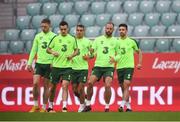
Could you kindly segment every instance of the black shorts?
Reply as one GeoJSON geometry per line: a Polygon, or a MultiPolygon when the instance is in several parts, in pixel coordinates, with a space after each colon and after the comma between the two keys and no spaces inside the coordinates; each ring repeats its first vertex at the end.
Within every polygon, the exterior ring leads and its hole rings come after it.
{"type": "Polygon", "coordinates": [[[81,82],[84,83],[88,82],[87,81],[88,74],[88,70],[72,70],[71,79],[71,80],[73,84],[77,84],[81,82]]]}
{"type": "Polygon", "coordinates": [[[117,69],[117,73],[119,84],[121,84],[125,81],[123,80],[129,80],[130,82],[133,76],[134,68],[123,68],[121,69],[117,69]]]}
{"type": "Polygon", "coordinates": [[[34,75],[39,75],[45,78],[50,79],[50,75],[51,71],[50,64],[43,64],[37,63],[35,64],[34,75]]]}

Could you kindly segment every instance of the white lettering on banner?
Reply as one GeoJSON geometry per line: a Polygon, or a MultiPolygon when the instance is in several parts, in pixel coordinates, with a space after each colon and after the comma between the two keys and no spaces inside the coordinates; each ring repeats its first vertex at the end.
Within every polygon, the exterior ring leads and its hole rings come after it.
{"type": "Polygon", "coordinates": [[[27,59],[20,59],[18,63],[13,62],[13,59],[8,60],[7,58],[4,62],[5,63],[1,63],[0,66],[0,72],[5,71],[10,71],[15,72],[16,71],[25,70],[26,69],[27,59]]]}
{"type": "MultiPolygon", "coordinates": [[[[137,98],[137,105],[143,105],[144,95],[145,92],[149,94],[148,96],[150,96],[149,103],[150,105],[154,105],[158,102],[161,105],[172,105],[173,103],[173,87],[171,86],[158,86],[158,90],[156,86],[133,86],[131,89],[132,92],[137,92],[137,96],[135,96],[133,97],[137,98]],[[167,92],[164,91],[166,90],[167,92]],[[166,96],[168,97],[163,97],[166,96]]],[[[33,105],[33,101],[32,98],[33,97],[32,92],[32,87],[26,87],[23,91],[22,89],[24,88],[20,87],[4,87],[3,89],[2,87],[2,92],[0,93],[2,102],[4,105],[9,106],[17,105],[19,106],[23,104],[24,103],[27,105],[33,105]],[[11,100],[8,100],[8,93],[10,94],[14,92],[17,92],[17,96],[15,96],[16,98],[12,97],[15,99],[11,100]],[[23,94],[25,94],[25,98],[23,98],[23,94]]],[[[93,96],[91,102],[92,106],[93,104],[94,106],[95,102],[99,102],[101,105],[105,105],[104,96],[104,91],[105,91],[104,87],[100,87],[98,91],[98,86],[97,88],[96,86],[92,88],[94,89],[93,96]]],[[[120,87],[118,87],[116,93],[115,90],[113,87],[111,87],[112,95],[110,102],[111,105],[115,103],[116,100],[117,102],[117,104],[120,105],[122,101],[116,98],[116,95],[122,98],[122,91],[120,87]]],[[[62,100],[62,88],[60,88],[59,90],[58,88],[57,96],[53,103],[56,105],[60,105],[62,100]]],[[[67,93],[69,94],[68,101],[68,105],[73,105],[74,103],[77,105],[79,105],[78,99],[75,99],[75,101],[72,101],[71,97],[69,92],[67,93]]],[[[41,98],[40,96],[40,101],[44,100],[43,99],[42,95],[43,91],[43,89],[41,86],[40,90],[41,98]]],[[[130,96],[129,102],[131,102],[131,98],[130,96]]],[[[40,102],[41,104],[42,106],[42,102],[40,102]]],[[[85,90],[87,89],[86,87],[85,90]]]]}
{"type": "Polygon", "coordinates": [[[180,68],[180,61],[159,61],[159,58],[155,58],[154,62],[152,66],[152,69],[158,69],[163,70],[170,69],[174,69],[175,70],[174,73],[175,73],[179,72],[180,68]]]}

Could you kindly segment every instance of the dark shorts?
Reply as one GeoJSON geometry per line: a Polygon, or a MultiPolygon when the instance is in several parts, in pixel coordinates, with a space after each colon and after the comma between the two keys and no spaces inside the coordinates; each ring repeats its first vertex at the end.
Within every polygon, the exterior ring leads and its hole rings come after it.
{"type": "Polygon", "coordinates": [[[39,75],[45,78],[50,79],[50,75],[51,71],[50,64],[43,64],[37,63],[35,64],[34,75],[39,75]]]}
{"type": "Polygon", "coordinates": [[[52,68],[51,79],[52,83],[56,83],[55,84],[59,82],[61,80],[65,80],[70,81],[71,80],[71,76],[72,68],[58,68],[54,67],[52,68]]]}
{"type": "Polygon", "coordinates": [[[133,76],[134,68],[123,68],[121,69],[117,69],[117,73],[119,84],[121,84],[125,81],[123,80],[129,80],[130,82],[133,76]]]}
{"type": "Polygon", "coordinates": [[[112,67],[94,67],[92,70],[92,71],[91,75],[95,75],[98,79],[98,82],[101,78],[102,76],[103,78],[104,79],[109,76],[110,77],[114,78],[113,77],[114,73],[114,68],[112,67]]]}
{"type": "Polygon", "coordinates": [[[87,81],[88,74],[88,70],[72,70],[72,72],[71,79],[73,84],[77,84],[81,82],[84,83],[88,82],[87,81]]]}

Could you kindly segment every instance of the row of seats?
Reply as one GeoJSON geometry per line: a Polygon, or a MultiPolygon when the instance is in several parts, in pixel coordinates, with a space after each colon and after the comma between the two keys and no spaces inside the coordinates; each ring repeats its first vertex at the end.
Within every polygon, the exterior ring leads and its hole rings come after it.
{"type": "MultiPolygon", "coordinates": [[[[176,52],[180,52],[180,39],[176,39],[172,41],[167,39],[157,39],[159,40],[153,39],[143,39],[138,42],[140,47],[141,48],[143,52],[170,52],[168,51],[176,52]]],[[[27,42],[19,41],[0,41],[0,54],[7,53],[29,53],[31,49],[32,43],[32,41],[25,41],[27,42]]]]}
{"type": "MultiPolygon", "coordinates": [[[[152,13],[146,14],[140,13],[126,14],[121,13],[117,14],[114,14],[113,16],[109,14],[102,14],[96,15],[92,14],[76,15],[71,14],[69,15],[64,16],[62,15],[53,15],[49,16],[50,21],[51,19],[52,27],[54,28],[59,26],[59,22],[63,20],[67,21],[68,22],[70,27],[72,27],[80,23],[86,26],[92,26],[96,25],[101,27],[105,25],[107,22],[111,21],[117,26],[121,23],[127,23],[132,26],[135,26],[144,24],[149,26],[162,25],[166,26],[166,27],[170,26],[174,24],[180,24],[180,14],[172,13],[165,13],[161,15],[162,14],[156,13],[152,13]]],[[[16,22],[17,28],[22,29],[26,29],[31,27],[36,29],[40,27],[41,20],[47,17],[48,16],[42,15],[37,15],[32,17],[30,16],[18,16],[16,22]]]]}
{"type": "MultiPolygon", "coordinates": [[[[135,27],[131,26],[128,27],[128,35],[133,36],[139,37],[150,36],[166,36],[164,35],[171,36],[179,36],[180,32],[180,25],[174,25],[167,28],[164,26],[154,26],[150,28],[151,27],[147,26],[140,25],[135,27]]],[[[24,41],[34,40],[33,39],[36,33],[41,31],[40,27],[38,30],[34,29],[24,29],[21,31],[17,29],[10,29],[6,30],[5,35],[5,40],[9,41],[14,40],[18,40],[19,38],[24,41]]],[[[100,35],[104,33],[104,27],[100,28],[102,27],[94,26],[89,26],[91,27],[87,27],[85,32],[85,36],[90,38],[99,36],[100,35]]],[[[113,35],[117,37],[119,36],[118,27],[115,26],[115,30],[113,34],[113,35]]],[[[75,33],[75,27],[72,27],[70,30],[70,34],[74,35],[75,33]]],[[[58,35],[59,31],[59,27],[57,27],[53,29],[53,32],[57,33],[58,35]]]]}
{"type": "Polygon", "coordinates": [[[151,0],[147,1],[148,0],[141,1],[129,0],[127,1],[96,1],[91,3],[91,1],[76,1],[75,3],[73,2],[66,2],[62,1],[57,3],[56,2],[50,3],[34,3],[28,4],[27,9],[27,11],[28,15],[35,16],[33,15],[43,14],[48,16],[57,13],[59,13],[63,15],[71,14],[73,12],[79,14],[84,14],[88,12],[89,12],[93,14],[98,14],[107,13],[112,14],[121,12],[128,13],[133,13],[137,12],[148,13],[152,12],[163,13],[170,12],[170,11],[178,13],[180,12],[180,1],[178,0],[161,0],[155,1],[151,0]]]}

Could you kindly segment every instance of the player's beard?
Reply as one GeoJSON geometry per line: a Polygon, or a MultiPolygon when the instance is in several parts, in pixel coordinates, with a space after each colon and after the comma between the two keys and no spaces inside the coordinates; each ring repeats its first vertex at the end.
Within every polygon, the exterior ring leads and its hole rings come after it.
{"type": "Polygon", "coordinates": [[[120,37],[122,38],[126,37],[126,34],[124,33],[120,33],[120,37]]]}
{"type": "Polygon", "coordinates": [[[106,34],[109,38],[110,37],[112,36],[112,32],[106,32],[106,34]]]}

